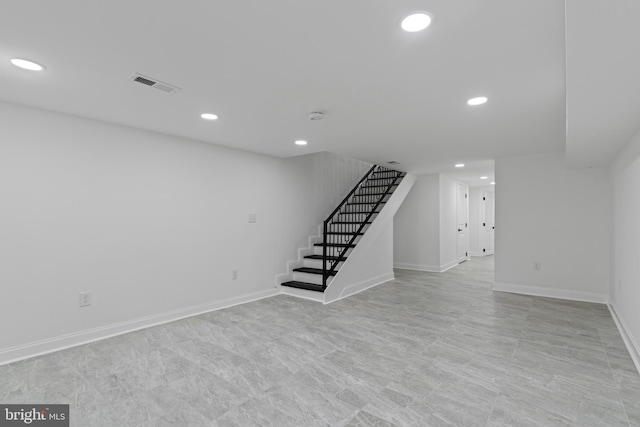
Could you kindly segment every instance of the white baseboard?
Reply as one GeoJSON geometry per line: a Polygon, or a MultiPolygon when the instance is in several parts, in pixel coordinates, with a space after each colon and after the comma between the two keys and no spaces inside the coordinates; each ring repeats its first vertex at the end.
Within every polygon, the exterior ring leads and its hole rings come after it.
{"type": "Polygon", "coordinates": [[[634,338],[630,333],[629,329],[623,319],[618,314],[614,304],[608,304],[608,308],[621,335],[629,353],[632,359],[639,374],[640,374],[640,347],[634,338]]]}
{"type": "Polygon", "coordinates": [[[410,270],[430,272],[439,273],[440,271],[440,266],[424,265],[418,264],[398,263],[394,263],[394,268],[399,269],[410,270]]]}
{"type": "Polygon", "coordinates": [[[281,294],[286,295],[292,296],[312,301],[324,303],[325,299],[324,293],[320,292],[303,289],[289,287],[283,286],[281,289],[281,294]]]}
{"type": "Polygon", "coordinates": [[[475,257],[482,257],[492,255],[494,254],[494,251],[489,251],[485,252],[470,252],[470,256],[475,257]]]}
{"type": "Polygon", "coordinates": [[[9,363],[77,346],[146,328],[221,309],[266,298],[280,294],[279,288],[262,291],[235,297],[158,314],[78,332],[0,350],[0,366],[9,363]]]}
{"type": "Polygon", "coordinates": [[[543,287],[502,283],[495,282],[493,288],[494,291],[506,292],[520,294],[544,297],[569,300],[587,302],[608,304],[608,295],[562,289],[555,289],[543,287]]]}
{"type": "Polygon", "coordinates": [[[346,286],[341,293],[339,297],[332,300],[325,301],[324,303],[327,304],[343,299],[366,290],[395,279],[393,271],[381,275],[367,279],[363,281],[346,286]]]}
{"type": "Polygon", "coordinates": [[[438,273],[442,273],[460,264],[456,261],[440,266],[426,265],[418,264],[394,263],[394,268],[408,270],[420,271],[438,273]]]}
{"type": "Polygon", "coordinates": [[[456,266],[460,263],[460,262],[456,260],[440,266],[441,269],[440,272],[445,272],[450,269],[456,266]]]}

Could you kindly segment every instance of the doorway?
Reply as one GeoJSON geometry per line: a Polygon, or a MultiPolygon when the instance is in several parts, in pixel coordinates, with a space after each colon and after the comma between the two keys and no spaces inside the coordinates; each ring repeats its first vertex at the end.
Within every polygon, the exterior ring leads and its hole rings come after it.
{"type": "Polygon", "coordinates": [[[483,236],[483,255],[490,255],[494,254],[495,228],[495,192],[483,192],[481,205],[482,215],[482,225],[481,232],[483,236]]]}
{"type": "Polygon", "coordinates": [[[469,235],[468,231],[469,213],[468,185],[459,181],[457,184],[457,254],[458,262],[463,262],[469,259],[469,235]]]}

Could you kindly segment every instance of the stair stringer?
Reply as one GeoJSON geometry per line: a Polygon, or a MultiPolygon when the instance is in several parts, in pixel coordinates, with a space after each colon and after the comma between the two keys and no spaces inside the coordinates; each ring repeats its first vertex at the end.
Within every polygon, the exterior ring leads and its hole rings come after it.
{"type": "Polygon", "coordinates": [[[350,254],[324,293],[324,304],[336,301],[393,279],[393,259],[390,260],[391,271],[381,274],[371,275],[370,271],[374,271],[377,260],[369,255],[373,253],[379,253],[381,249],[379,245],[392,245],[392,231],[390,238],[381,238],[389,234],[389,227],[392,230],[393,217],[397,211],[416,181],[416,176],[408,173],[402,180],[389,199],[350,254]]]}
{"type": "Polygon", "coordinates": [[[317,235],[308,236],[308,247],[301,247],[297,249],[297,259],[287,261],[286,266],[286,273],[275,276],[275,287],[279,289],[281,294],[289,295],[318,302],[325,303],[325,293],[286,287],[281,286],[282,283],[289,281],[293,279],[293,269],[303,266],[304,262],[304,256],[312,254],[314,251],[314,244],[322,241],[322,225],[318,225],[318,231],[317,235]]]}
{"type": "Polygon", "coordinates": [[[299,247],[297,250],[297,258],[294,260],[288,260],[286,263],[286,272],[275,276],[274,287],[281,289],[281,283],[292,280],[293,274],[293,269],[303,266],[304,256],[309,255],[313,253],[314,244],[322,241],[322,225],[317,225],[317,234],[315,235],[308,236],[307,247],[299,247]]]}

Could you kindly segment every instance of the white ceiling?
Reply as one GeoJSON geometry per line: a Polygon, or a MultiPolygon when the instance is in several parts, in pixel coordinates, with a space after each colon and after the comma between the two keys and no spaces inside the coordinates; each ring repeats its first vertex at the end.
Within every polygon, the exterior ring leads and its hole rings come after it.
{"type": "Polygon", "coordinates": [[[629,142],[640,126],[640,25],[638,21],[640,14],[640,2],[636,0],[567,0],[567,119],[566,156],[569,164],[576,167],[601,166],[609,164],[620,149],[629,142]]]}
{"type": "Polygon", "coordinates": [[[68,0],[46,1],[2,0],[0,7],[0,100],[48,109],[284,158],[317,151],[329,151],[377,163],[398,160],[400,169],[420,174],[436,172],[456,173],[453,163],[467,163],[469,177],[493,173],[493,158],[565,150],[565,3],[557,0],[351,0],[347,1],[269,0],[187,0],[183,1],[155,0],[68,0]],[[424,32],[410,34],[399,29],[401,18],[416,10],[426,10],[434,15],[433,24],[424,32]],[[171,95],[130,81],[136,71],[183,88],[171,95]],[[46,73],[25,72],[7,62],[12,56],[33,59],[47,66],[46,73]],[[466,99],[481,95],[490,97],[487,105],[467,107],[466,99]],[[311,122],[306,114],[317,109],[326,113],[323,121],[311,122]],[[200,112],[215,112],[221,119],[211,123],[199,118],[200,112]],[[301,148],[292,144],[295,139],[308,139],[309,145],[301,148]]]}

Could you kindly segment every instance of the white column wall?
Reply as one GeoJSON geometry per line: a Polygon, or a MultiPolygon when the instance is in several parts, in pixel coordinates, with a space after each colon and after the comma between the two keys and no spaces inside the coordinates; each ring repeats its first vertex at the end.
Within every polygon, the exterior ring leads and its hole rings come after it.
{"type": "Polygon", "coordinates": [[[429,271],[440,271],[440,211],[439,188],[440,176],[436,174],[419,176],[394,217],[394,267],[400,268],[429,271]]]}
{"type": "Polygon", "coordinates": [[[617,157],[612,166],[613,194],[613,233],[612,268],[610,292],[610,303],[613,308],[630,352],[640,372],[640,214],[640,193],[638,189],[640,185],[640,131],[617,157]]]}
{"type": "Polygon", "coordinates": [[[607,170],[602,168],[586,169],[567,169],[563,153],[544,154],[500,159],[496,160],[496,178],[495,289],[552,297],[598,302],[606,302],[609,282],[610,227],[610,181],[607,170]],[[541,261],[541,271],[534,271],[534,264],[541,261]]]}

